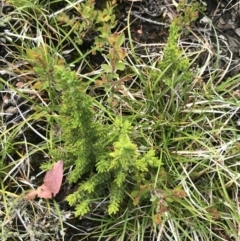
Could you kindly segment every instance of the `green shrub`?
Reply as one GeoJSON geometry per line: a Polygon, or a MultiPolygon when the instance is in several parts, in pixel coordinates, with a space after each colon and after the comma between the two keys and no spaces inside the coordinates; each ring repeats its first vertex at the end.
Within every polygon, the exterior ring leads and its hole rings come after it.
{"type": "Polygon", "coordinates": [[[62,102],[59,108],[59,115],[58,122],[62,132],[62,136],[63,146],[52,151],[54,159],[63,159],[66,166],[75,166],[67,178],[70,183],[80,183],[78,190],[66,198],[70,205],[76,205],[76,215],[83,215],[90,211],[91,204],[97,199],[104,199],[109,193],[110,197],[110,202],[108,206],[108,213],[113,214],[119,211],[120,205],[124,200],[129,199],[128,194],[142,185],[136,178],[139,175],[146,179],[149,174],[151,168],[159,169],[161,161],[155,157],[154,151],[150,150],[145,153],[140,153],[138,146],[134,143],[131,123],[123,118],[117,118],[113,124],[102,125],[98,122],[94,122],[93,99],[85,93],[84,85],[77,77],[75,72],[60,66],[56,66],[55,71],[55,79],[58,80],[58,85],[62,83],[62,102]]]}
{"type": "MultiPolygon", "coordinates": [[[[62,139],[63,143],[61,147],[57,148],[52,152],[54,159],[63,159],[66,166],[75,166],[68,177],[69,183],[79,183],[78,189],[67,197],[67,200],[71,206],[76,206],[76,216],[82,216],[91,210],[91,206],[94,202],[102,200],[109,196],[108,213],[114,214],[121,210],[121,204],[140,205],[143,200],[151,201],[156,212],[154,219],[160,219],[162,214],[159,210],[159,203],[162,198],[171,197],[175,197],[175,201],[180,198],[185,197],[185,193],[180,186],[168,188],[163,184],[168,178],[161,165],[161,158],[157,158],[154,150],[150,149],[143,153],[134,141],[134,137],[131,123],[123,117],[119,117],[112,123],[103,125],[93,120],[95,114],[93,109],[94,99],[86,94],[86,87],[82,81],[78,79],[75,72],[58,65],[55,68],[55,79],[62,92],[62,102],[59,108],[59,113],[58,122],[62,132],[62,139]]],[[[183,56],[184,52],[179,49],[178,44],[178,39],[182,29],[174,22],[170,28],[170,32],[167,44],[164,50],[164,57],[158,64],[158,68],[163,71],[162,80],[173,95],[174,100],[174,93],[177,86],[182,87],[185,83],[190,81],[192,77],[189,60],[183,56]]],[[[106,38],[109,43],[111,50],[107,56],[109,59],[109,65],[102,65],[103,73],[106,77],[106,81],[111,81],[118,78],[117,71],[125,69],[121,61],[126,57],[121,47],[124,40],[124,35],[116,33],[106,38]],[[118,64],[121,66],[117,69],[118,64]]],[[[151,79],[158,78],[157,73],[152,72],[151,79]]]]}

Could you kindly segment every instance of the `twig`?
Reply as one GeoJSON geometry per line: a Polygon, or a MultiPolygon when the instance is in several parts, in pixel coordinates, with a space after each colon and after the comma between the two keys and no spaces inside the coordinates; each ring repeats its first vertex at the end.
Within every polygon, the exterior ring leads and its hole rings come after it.
{"type": "Polygon", "coordinates": [[[167,27],[171,26],[169,24],[155,21],[141,16],[136,12],[134,11],[130,11],[130,15],[134,15],[133,16],[142,20],[153,24],[162,26],[167,27]]]}

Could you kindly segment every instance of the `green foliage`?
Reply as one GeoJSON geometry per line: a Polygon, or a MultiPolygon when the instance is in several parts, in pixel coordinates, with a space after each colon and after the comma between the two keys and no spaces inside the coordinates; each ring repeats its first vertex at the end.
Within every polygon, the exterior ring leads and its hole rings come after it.
{"type": "Polygon", "coordinates": [[[96,10],[94,6],[95,0],[89,0],[76,6],[76,10],[82,20],[80,22],[78,18],[70,18],[66,13],[62,13],[57,16],[57,21],[58,25],[65,31],[70,27],[69,33],[74,34],[74,44],[82,44],[84,40],[88,41],[94,37],[94,43],[91,49],[91,54],[95,55],[97,51],[100,51],[103,55],[107,46],[108,51],[105,56],[108,62],[101,65],[104,73],[101,78],[98,82],[97,86],[103,86],[108,93],[112,86],[109,87],[110,83],[111,83],[119,79],[119,71],[125,70],[125,65],[123,61],[126,56],[126,51],[121,47],[125,40],[125,36],[123,32],[116,32],[112,34],[112,29],[116,27],[117,22],[116,17],[113,11],[114,7],[111,3],[107,1],[104,10],[96,10]]]}
{"type": "Polygon", "coordinates": [[[33,88],[41,91],[43,90],[48,91],[50,96],[51,96],[51,91],[50,93],[51,88],[55,83],[54,77],[53,74],[54,70],[54,66],[61,66],[65,64],[63,59],[59,57],[56,53],[52,53],[49,46],[45,44],[43,44],[38,47],[35,47],[31,49],[30,48],[26,49],[26,56],[28,60],[32,67],[33,72],[38,76],[33,84],[33,88]]]}
{"type": "Polygon", "coordinates": [[[36,2],[35,4],[34,4],[30,2],[27,0],[7,0],[8,4],[10,4],[17,8],[26,8],[35,7],[36,2]]]}
{"type": "Polygon", "coordinates": [[[167,44],[164,49],[164,53],[163,58],[159,63],[159,67],[164,73],[163,77],[165,82],[168,86],[174,87],[178,84],[180,84],[186,81],[188,82],[193,76],[190,70],[190,65],[189,60],[188,58],[184,56],[184,52],[178,47],[178,40],[180,36],[181,27],[180,27],[175,23],[173,22],[170,27],[169,31],[169,35],[168,39],[167,44]]]}
{"type": "Polygon", "coordinates": [[[108,37],[107,39],[110,46],[109,53],[105,56],[108,58],[109,62],[109,64],[102,64],[101,66],[106,73],[106,75],[105,77],[108,82],[118,78],[119,76],[117,72],[119,71],[123,71],[125,68],[125,64],[121,61],[125,58],[126,54],[126,53],[121,46],[123,43],[125,39],[125,37],[123,33],[119,33],[115,32],[115,33],[108,37]]]}
{"type": "Polygon", "coordinates": [[[88,37],[92,38],[92,35],[98,35],[98,37],[95,37],[94,51],[102,51],[107,42],[106,38],[111,35],[111,30],[117,25],[116,17],[113,13],[113,6],[107,1],[106,7],[102,10],[96,10],[94,6],[95,2],[94,0],[87,0],[86,2],[76,5],[75,9],[79,15],[79,17],[71,18],[64,12],[58,15],[56,19],[58,24],[63,28],[70,27],[72,32],[76,35],[73,38],[75,43],[82,44],[84,39],[88,39],[88,37]],[[81,21],[78,20],[80,16],[81,21]]]}
{"type": "Polygon", "coordinates": [[[180,13],[179,16],[173,21],[181,27],[186,26],[188,26],[195,21],[196,21],[199,15],[199,11],[205,11],[205,6],[201,6],[199,2],[194,0],[189,5],[187,0],[180,0],[178,5],[177,7],[177,11],[180,13]]]}
{"type": "Polygon", "coordinates": [[[121,202],[128,197],[126,190],[130,191],[137,188],[137,185],[141,183],[136,181],[136,176],[140,174],[146,178],[152,168],[156,170],[160,168],[161,160],[155,157],[155,153],[152,149],[145,153],[140,153],[137,146],[132,139],[132,127],[130,122],[118,117],[112,125],[101,125],[93,120],[94,113],[92,109],[93,101],[91,97],[84,93],[84,85],[77,77],[74,71],[69,70],[62,66],[55,66],[55,78],[60,86],[62,85],[62,103],[59,108],[59,113],[58,122],[62,130],[63,147],[57,149],[52,152],[54,159],[63,159],[66,166],[75,165],[68,177],[68,181],[71,183],[81,182],[77,191],[66,198],[70,205],[76,205],[76,215],[83,215],[88,212],[91,204],[96,198],[103,198],[110,194],[110,202],[108,208],[108,213],[113,214],[119,211],[121,202]]]}
{"type": "MultiPolygon", "coordinates": [[[[62,91],[62,103],[59,108],[59,116],[58,121],[62,131],[63,146],[53,151],[54,159],[63,159],[68,166],[75,165],[68,177],[70,183],[80,183],[78,190],[67,197],[69,204],[76,207],[76,215],[81,216],[85,214],[91,210],[91,204],[96,200],[103,199],[109,196],[108,214],[114,214],[121,210],[120,206],[123,202],[129,204],[129,197],[132,205],[139,205],[144,200],[152,201],[152,204],[155,209],[153,220],[160,219],[165,210],[162,206],[167,207],[169,203],[176,201],[185,196],[185,192],[180,188],[180,194],[175,194],[175,189],[166,187],[163,183],[167,182],[168,177],[161,166],[162,164],[161,159],[157,158],[153,149],[146,152],[140,152],[138,146],[134,141],[132,126],[131,122],[122,118],[117,118],[113,124],[103,125],[97,122],[94,122],[93,99],[85,93],[84,83],[78,79],[75,72],[60,65],[54,67],[54,76],[58,89],[62,91]]],[[[163,72],[161,77],[166,86],[171,89],[175,89],[190,81],[193,76],[190,70],[190,63],[188,58],[184,56],[185,53],[179,48],[178,42],[181,32],[181,27],[174,21],[170,28],[168,41],[164,51],[164,55],[162,60],[158,62],[158,66],[163,72]]],[[[120,33],[109,34],[110,29],[106,30],[103,25],[100,29],[100,40],[109,45],[109,51],[106,57],[109,61],[101,66],[103,70],[101,83],[105,84],[119,79],[118,71],[124,70],[125,66],[122,62],[126,55],[125,50],[121,47],[125,39],[124,34],[120,33]]],[[[98,12],[95,16],[89,5],[89,8],[84,10],[85,18],[96,17],[96,21],[103,23],[114,20],[108,17],[109,12],[98,12]]],[[[97,44],[94,50],[102,51],[101,46],[97,44]]],[[[151,73],[153,78],[158,78],[156,73],[151,73]]]]}
{"type": "Polygon", "coordinates": [[[199,10],[205,10],[202,6],[201,8],[199,3],[194,1],[191,5],[187,5],[187,1],[183,0],[179,2],[177,9],[179,13],[179,17],[175,18],[170,27],[169,31],[169,35],[167,43],[164,49],[163,60],[159,61],[158,66],[163,72],[163,78],[166,85],[174,88],[181,84],[189,82],[194,77],[190,69],[191,64],[189,58],[185,56],[185,52],[178,47],[178,41],[181,35],[182,30],[184,26],[188,26],[198,18],[199,10]]]}
{"type": "Polygon", "coordinates": [[[55,66],[55,78],[59,87],[64,90],[62,96],[62,102],[60,109],[59,123],[63,131],[63,135],[62,138],[67,145],[67,149],[65,151],[64,160],[66,160],[66,164],[76,162],[76,167],[74,171],[72,171],[69,177],[69,181],[72,182],[76,181],[80,176],[88,170],[92,169],[92,164],[90,160],[96,159],[96,154],[97,146],[95,146],[99,139],[100,138],[98,129],[98,125],[93,122],[92,101],[90,97],[84,93],[84,89],[81,89],[80,86],[83,86],[78,79],[75,72],[71,70],[61,66],[55,66]]]}
{"type": "MultiPolygon", "coordinates": [[[[25,118],[5,115],[5,100],[2,101],[2,147],[0,167],[0,179],[4,178],[1,188],[2,223],[2,240],[14,238],[32,240],[42,238],[57,240],[59,222],[62,227],[61,234],[65,225],[61,222],[62,212],[56,219],[56,210],[51,207],[52,200],[46,202],[42,200],[39,206],[18,198],[19,194],[37,182],[29,183],[43,159],[39,152],[43,152],[45,157],[58,140],[58,147],[51,152],[55,160],[63,159],[65,163],[67,180],[78,189],[67,198],[70,205],[75,206],[77,217],[91,211],[94,227],[98,220],[100,225],[90,232],[97,239],[126,240],[139,240],[152,239],[161,233],[161,238],[169,240],[192,240],[196,237],[202,240],[214,240],[218,237],[228,240],[239,238],[236,226],[239,222],[238,194],[239,180],[239,132],[236,127],[236,116],[239,109],[239,76],[224,79],[229,72],[211,66],[216,56],[209,52],[220,48],[218,41],[206,48],[204,39],[197,44],[181,45],[181,36],[187,34],[187,40],[192,23],[198,16],[199,1],[173,0],[179,14],[169,29],[169,36],[162,59],[157,60],[151,55],[141,59],[143,49],[133,41],[137,33],[131,27],[131,19],[129,14],[127,44],[123,31],[112,33],[116,26],[116,18],[111,4],[103,5],[97,11],[92,0],[88,0],[77,4],[78,1],[40,1],[42,5],[24,0],[11,0],[6,2],[19,6],[1,17],[0,25],[7,26],[11,35],[2,42],[11,60],[7,58],[2,70],[11,76],[11,81],[1,79],[1,89],[14,101],[17,92],[19,108],[25,118]],[[78,75],[68,67],[60,56],[68,54],[68,60],[78,68],[78,75]],[[197,74],[197,58],[207,54],[209,58],[197,74]],[[90,56],[98,50],[105,60],[100,69],[98,59],[90,56]],[[42,143],[34,141],[40,127],[42,143]],[[87,49],[80,44],[86,41],[89,47],[94,38],[94,44],[87,49]],[[31,225],[26,230],[17,224],[26,223],[31,225]],[[25,109],[28,105],[35,111],[25,114],[25,109]],[[83,83],[87,79],[91,84],[90,88],[83,83]],[[112,123],[115,115],[123,116],[112,123]],[[56,230],[56,236],[47,230],[56,230]],[[86,94],[86,90],[93,96],[96,100],[86,94]],[[109,214],[121,214],[121,218],[109,214]],[[16,85],[16,81],[25,85],[16,85]],[[129,52],[129,58],[124,58],[129,52]],[[11,125],[5,124],[10,120],[11,125]],[[55,220],[54,224],[48,220],[55,220]]],[[[65,239],[72,235],[68,229],[64,229],[65,239]]],[[[45,162],[44,169],[50,169],[50,164],[45,162]]],[[[81,239],[90,238],[88,233],[81,239]]]]}

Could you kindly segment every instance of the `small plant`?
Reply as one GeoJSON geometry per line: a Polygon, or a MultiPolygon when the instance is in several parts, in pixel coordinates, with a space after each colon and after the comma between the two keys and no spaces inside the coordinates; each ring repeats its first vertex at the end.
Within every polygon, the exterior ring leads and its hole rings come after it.
{"type": "Polygon", "coordinates": [[[53,151],[53,155],[54,159],[62,157],[67,165],[75,165],[67,180],[71,183],[80,182],[78,190],[66,198],[70,205],[76,205],[76,215],[81,216],[90,211],[90,207],[94,200],[105,198],[109,194],[110,198],[110,202],[108,206],[108,213],[111,214],[117,213],[120,209],[120,205],[124,200],[128,202],[128,194],[139,186],[140,182],[136,179],[138,175],[147,180],[151,169],[159,169],[161,165],[161,160],[155,157],[155,153],[152,149],[145,153],[141,153],[132,138],[132,127],[130,122],[118,117],[112,125],[101,125],[93,120],[93,111],[92,109],[93,99],[84,92],[83,84],[79,81],[74,72],[57,66],[56,73],[56,79],[64,86],[63,90],[62,103],[59,110],[59,124],[63,132],[62,139],[64,143],[62,147],[53,151]]]}
{"type": "Polygon", "coordinates": [[[170,26],[168,40],[163,53],[163,59],[158,62],[157,66],[162,72],[161,78],[165,84],[171,88],[177,88],[179,91],[184,83],[190,82],[194,75],[190,69],[191,67],[190,59],[186,56],[184,51],[180,49],[178,45],[178,41],[182,33],[183,28],[188,26],[198,18],[199,11],[204,9],[199,3],[194,1],[191,6],[187,5],[187,1],[181,0],[177,6],[177,9],[179,13],[178,17],[175,18],[170,26]]]}
{"type": "Polygon", "coordinates": [[[181,27],[174,23],[172,23],[170,27],[168,40],[164,50],[163,60],[159,61],[158,67],[163,71],[164,71],[163,77],[162,77],[167,85],[174,88],[178,85],[180,85],[186,81],[190,81],[193,76],[193,75],[190,70],[190,65],[189,60],[187,57],[183,56],[184,52],[180,50],[179,46],[178,45],[178,40],[180,36],[181,32],[181,27]]]}
{"type": "Polygon", "coordinates": [[[178,5],[177,6],[177,11],[179,12],[179,16],[173,21],[181,27],[186,26],[190,26],[190,24],[196,21],[199,16],[199,11],[205,11],[205,7],[202,5],[197,1],[192,1],[191,5],[188,4],[186,0],[180,0],[178,5]]]}
{"type": "Polygon", "coordinates": [[[117,73],[118,70],[123,71],[125,68],[125,64],[121,61],[125,58],[126,54],[126,53],[122,47],[121,47],[125,40],[124,34],[115,32],[115,33],[108,37],[107,38],[108,41],[110,46],[109,53],[105,56],[108,58],[109,62],[109,64],[102,64],[101,66],[106,73],[106,80],[109,81],[113,81],[113,80],[118,78],[119,76],[117,73]]]}
{"type": "MultiPolygon", "coordinates": [[[[189,82],[190,83],[194,75],[190,69],[191,65],[189,58],[185,57],[185,51],[181,50],[178,44],[178,41],[181,35],[184,22],[183,23],[181,19],[186,15],[180,13],[180,16],[174,20],[170,26],[168,40],[164,49],[163,54],[163,58],[157,62],[157,66],[159,70],[160,68],[161,73],[160,78],[160,84],[163,89],[169,88],[172,90],[176,90],[180,91],[184,85],[189,82]]],[[[159,72],[154,71],[152,77],[159,80],[159,72]]]]}
{"type": "Polygon", "coordinates": [[[126,52],[122,47],[123,42],[124,44],[125,38],[124,33],[120,33],[116,32],[107,38],[109,45],[109,51],[107,55],[106,54],[107,63],[109,64],[102,64],[101,66],[103,70],[103,75],[102,73],[101,79],[95,81],[95,85],[98,86],[103,86],[105,90],[107,93],[111,93],[112,89],[112,88],[116,90],[121,89],[121,84],[124,79],[127,81],[130,78],[126,77],[120,80],[119,76],[119,72],[125,70],[125,64],[123,61],[126,56],[126,52]]]}
{"type": "Polygon", "coordinates": [[[26,49],[26,55],[28,60],[32,67],[33,71],[37,76],[36,81],[33,85],[33,88],[40,91],[47,90],[45,91],[51,90],[51,88],[55,83],[53,75],[54,67],[56,65],[61,66],[65,64],[62,58],[59,57],[56,53],[52,53],[49,46],[45,44],[41,44],[39,47],[35,47],[31,49],[26,49]]]}
{"type": "Polygon", "coordinates": [[[96,51],[102,51],[107,43],[107,37],[111,35],[111,30],[115,27],[117,23],[115,14],[113,12],[113,6],[107,1],[106,7],[102,10],[96,10],[94,5],[96,1],[92,0],[88,0],[84,3],[78,4],[75,8],[78,14],[75,17],[71,18],[64,12],[58,15],[56,19],[58,24],[64,29],[67,29],[68,26],[72,29],[69,31],[74,33],[75,37],[73,37],[75,43],[82,44],[84,40],[93,41],[94,39],[94,48],[93,53],[96,51]],[[80,17],[81,21],[78,21],[80,17]]]}

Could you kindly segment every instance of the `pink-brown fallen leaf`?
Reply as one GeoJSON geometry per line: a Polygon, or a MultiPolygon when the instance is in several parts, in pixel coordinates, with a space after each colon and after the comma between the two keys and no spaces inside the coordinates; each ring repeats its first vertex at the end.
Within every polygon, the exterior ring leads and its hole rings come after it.
{"type": "MultiPolygon", "coordinates": [[[[56,162],[51,170],[47,171],[47,172],[44,178],[44,184],[49,190],[53,195],[54,197],[59,191],[62,183],[63,175],[63,161],[60,161],[56,162]]],[[[39,193],[38,195],[39,197],[43,197],[44,199],[44,196],[39,196],[39,193]]]]}
{"type": "Polygon", "coordinates": [[[63,175],[63,161],[59,161],[57,162],[56,162],[51,170],[47,171],[43,182],[44,182],[41,186],[36,189],[38,190],[32,190],[28,193],[26,194],[24,198],[28,200],[31,200],[36,198],[36,196],[40,197],[41,198],[51,198],[55,196],[59,191],[62,183],[63,175]]]}
{"type": "Polygon", "coordinates": [[[38,187],[36,191],[37,191],[37,196],[41,198],[44,198],[49,199],[53,197],[53,194],[49,188],[49,187],[44,184],[43,184],[39,187],[38,187]]]}
{"type": "Polygon", "coordinates": [[[32,200],[35,199],[38,193],[38,191],[33,189],[34,190],[29,191],[24,197],[24,199],[28,200],[32,200]]]}

